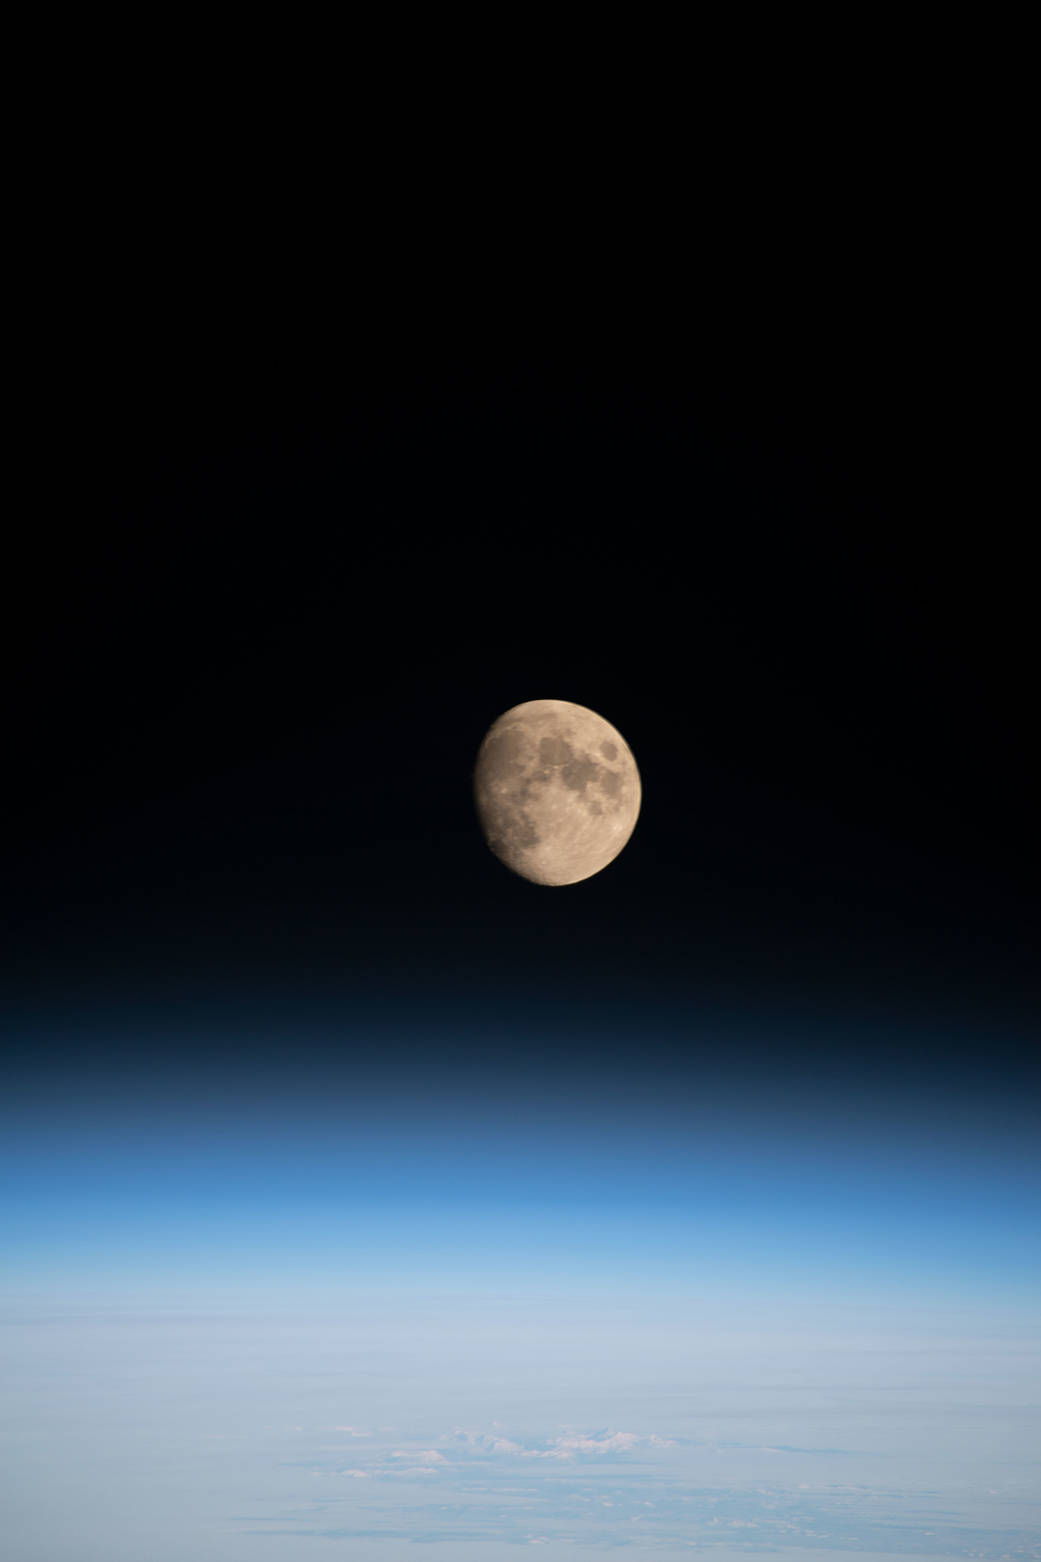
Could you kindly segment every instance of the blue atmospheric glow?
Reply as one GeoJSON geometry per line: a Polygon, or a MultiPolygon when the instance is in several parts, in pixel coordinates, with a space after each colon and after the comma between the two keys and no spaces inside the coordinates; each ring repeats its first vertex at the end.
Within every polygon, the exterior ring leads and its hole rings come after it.
{"type": "Polygon", "coordinates": [[[935,1112],[921,1096],[891,1105],[843,1088],[783,1090],[777,1082],[677,1072],[671,1081],[596,1069],[587,1050],[585,1078],[538,1069],[539,1089],[519,1090],[507,1070],[437,1067],[412,1048],[413,1076],[370,1070],[356,1078],[334,1051],[308,1053],[274,1085],[263,1067],[207,1069],[196,1048],[182,1069],[169,1045],[56,1090],[46,1070],[25,1073],[2,1109],[1,1336],[7,1409],[0,1450],[9,1485],[9,1527],[20,1562],[309,1559],[318,1539],[353,1557],[400,1562],[421,1542],[434,1557],[494,1562],[531,1543],[547,1558],[627,1552],[672,1560],[707,1544],[720,1556],[891,1554],[922,1556],[1038,1557],[1041,1180],[1033,1139],[1011,1105],[995,1099],[977,1117],[963,1099],[935,1112]]]}
{"type": "Polygon", "coordinates": [[[13,1280],[115,1274],[143,1279],[298,1275],[318,1280],[391,1276],[577,1282],[598,1273],[651,1288],[756,1284],[795,1292],[824,1283],[843,1295],[948,1294],[952,1285],[975,1297],[1026,1297],[1041,1269],[1041,1175],[1030,1135],[1010,1119],[1005,1134],[973,1132],[967,1121],[861,1110],[835,1090],[828,1101],[765,1100],[750,1081],[745,1100],[721,1087],[621,1091],[596,1079],[563,1082],[541,1100],[519,1097],[508,1080],[426,1077],[422,1094],[403,1081],[351,1080],[333,1069],[327,1091],[316,1073],[280,1090],[225,1078],[199,1079],[197,1094],[158,1068],[123,1074],[52,1100],[44,1087],[9,1105],[3,1136],[5,1273],[13,1280]]]}

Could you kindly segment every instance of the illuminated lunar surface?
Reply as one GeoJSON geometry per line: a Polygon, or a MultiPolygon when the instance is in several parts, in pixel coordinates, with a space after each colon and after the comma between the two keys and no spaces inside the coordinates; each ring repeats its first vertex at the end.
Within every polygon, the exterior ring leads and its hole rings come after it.
{"type": "Polygon", "coordinates": [[[641,782],[632,752],[617,730],[593,710],[566,701],[534,700],[513,707],[496,720],[481,743],[474,771],[474,797],[481,828],[491,850],[506,866],[533,883],[561,885],[579,882],[601,871],[621,852],[632,834],[641,805],[641,782]]]}

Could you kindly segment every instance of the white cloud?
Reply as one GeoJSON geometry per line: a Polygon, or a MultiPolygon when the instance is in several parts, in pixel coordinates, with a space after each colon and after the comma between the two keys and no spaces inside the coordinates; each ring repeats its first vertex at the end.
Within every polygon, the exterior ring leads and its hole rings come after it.
{"type": "Polygon", "coordinates": [[[546,1449],[530,1451],[537,1457],[561,1459],[572,1459],[579,1455],[598,1455],[629,1452],[640,1446],[659,1447],[671,1446],[670,1440],[663,1439],[655,1435],[645,1435],[622,1431],[597,1435],[566,1434],[550,1439],[546,1449]]]}
{"type": "Polygon", "coordinates": [[[442,1465],[448,1462],[443,1454],[436,1450],[432,1449],[418,1452],[410,1450],[396,1450],[390,1456],[395,1459],[409,1459],[422,1466],[431,1467],[442,1465]]]}
{"type": "Polygon", "coordinates": [[[574,1435],[561,1436],[551,1440],[552,1446],[547,1455],[553,1457],[572,1457],[576,1452],[596,1454],[613,1451],[628,1452],[642,1441],[638,1434],[622,1432],[597,1437],[574,1435]]]}
{"type": "Polygon", "coordinates": [[[522,1444],[500,1435],[496,1432],[490,1433],[475,1433],[457,1428],[454,1434],[444,1436],[441,1441],[452,1442],[462,1442],[469,1447],[503,1455],[524,1453],[524,1448],[522,1444]]]}
{"type": "Polygon", "coordinates": [[[445,1441],[453,1440],[489,1454],[534,1459],[572,1460],[579,1456],[598,1456],[615,1453],[627,1453],[639,1447],[657,1448],[673,1446],[672,1441],[653,1434],[648,1435],[622,1431],[587,1434],[569,1432],[532,1444],[525,1444],[497,1433],[479,1434],[458,1429],[453,1434],[445,1436],[445,1441]]]}

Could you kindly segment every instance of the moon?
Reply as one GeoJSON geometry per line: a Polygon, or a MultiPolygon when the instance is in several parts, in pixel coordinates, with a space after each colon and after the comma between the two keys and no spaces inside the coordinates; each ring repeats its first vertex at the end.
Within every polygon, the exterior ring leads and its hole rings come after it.
{"type": "Polygon", "coordinates": [[[564,700],[533,700],[510,708],[493,723],[481,743],[474,770],[474,799],[480,826],[489,848],[509,869],[534,883],[554,886],[576,883],[599,873],[621,852],[632,835],[641,804],[641,781],[632,752],[618,731],[595,711],[564,700]]]}

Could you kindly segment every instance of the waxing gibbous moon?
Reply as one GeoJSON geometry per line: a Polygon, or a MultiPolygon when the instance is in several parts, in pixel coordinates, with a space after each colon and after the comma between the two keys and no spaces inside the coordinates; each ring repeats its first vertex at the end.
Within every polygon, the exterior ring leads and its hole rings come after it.
{"type": "Polygon", "coordinates": [[[533,883],[561,885],[579,882],[601,871],[621,852],[632,834],[641,804],[641,782],[632,752],[617,730],[593,710],[566,701],[534,700],[510,708],[493,723],[480,746],[474,772],[474,796],[480,826],[490,850],[508,867],[533,883]]]}

